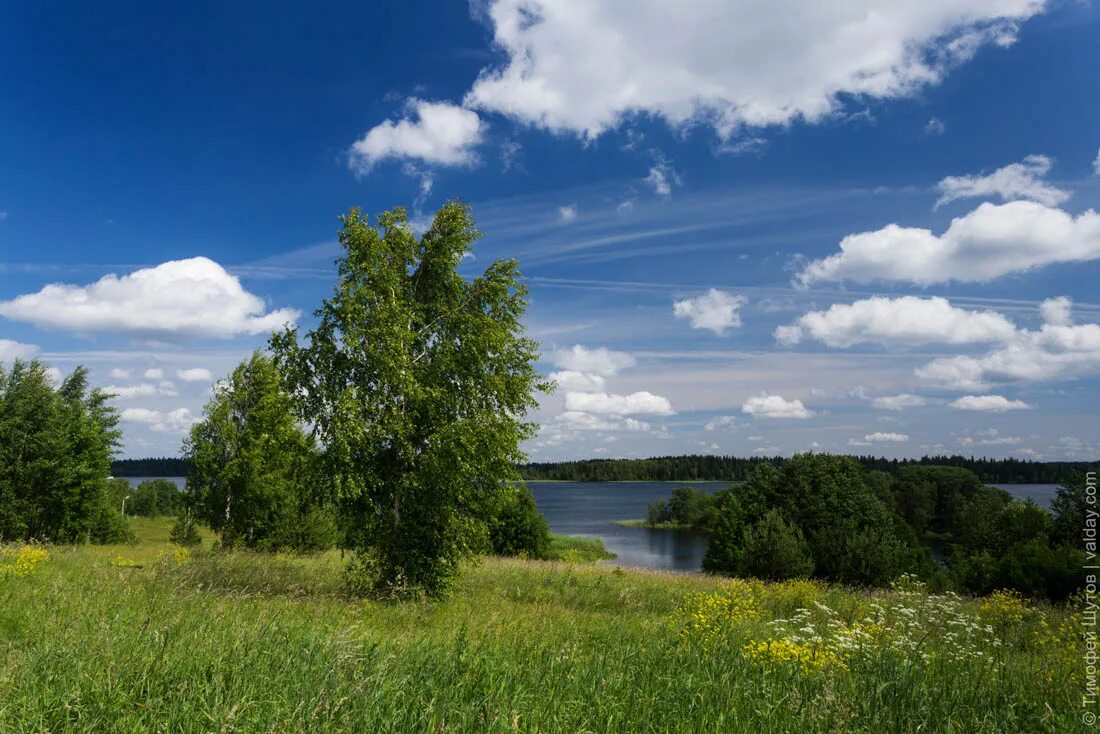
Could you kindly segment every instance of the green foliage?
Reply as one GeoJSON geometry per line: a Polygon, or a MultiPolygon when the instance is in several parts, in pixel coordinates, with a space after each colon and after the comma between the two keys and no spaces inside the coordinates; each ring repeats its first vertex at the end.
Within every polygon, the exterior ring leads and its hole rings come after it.
{"type": "Polygon", "coordinates": [[[107,482],[110,460],[120,438],[117,414],[108,402],[110,396],[99,389],[89,390],[86,368],[78,367],[55,388],[44,363],[15,361],[8,371],[0,364],[0,540],[32,539],[68,542],[100,538],[112,523],[105,509],[108,501],[107,482]]]}
{"type": "MultiPolygon", "coordinates": [[[[130,491],[128,482],[126,486],[128,492],[126,506],[126,515],[143,517],[174,516],[183,508],[184,496],[172,481],[165,479],[151,479],[143,482],[130,491]]],[[[127,481],[123,479],[114,479],[111,484],[127,481]]],[[[112,488],[112,495],[117,494],[117,489],[112,488]]]]}
{"type": "MultiPolygon", "coordinates": [[[[1060,486],[1052,503],[1053,521],[1051,532],[1053,542],[1075,546],[1081,542],[1088,506],[1086,488],[1086,474],[1082,472],[1060,486]]],[[[1095,471],[1092,476],[1095,482],[1095,471]]]]}
{"type": "Polygon", "coordinates": [[[550,531],[545,519],[539,511],[530,489],[518,484],[501,499],[500,506],[489,523],[488,532],[491,549],[494,554],[506,556],[519,556],[536,559],[547,558],[550,545],[550,531]]]}
{"type": "Polygon", "coordinates": [[[456,270],[479,236],[468,208],[453,201],[438,211],[429,230],[417,238],[403,208],[379,215],[376,228],[356,209],[344,217],[340,241],[344,251],[334,292],[316,313],[318,324],[301,345],[295,328],[273,336],[270,345],[296,399],[299,416],[313,426],[323,448],[324,467],[348,524],[348,542],[359,551],[360,585],[388,592],[418,590],[437,595],[456,574],[459,562],[477,551],[485,522],[509,482],[520,479],[514,466],[524,458],[519,446],[535,429],[524,417],[536,404],[532,392],[548,388],[533,368],[538,356],[536,344],[522,336],[527,297],[515,260],[493,262],[480,277],[467,281],[456,270]]]}
{"type": "Polygon", "coordinates": [[[185,512],[178,515],[171,529],[169,537],[171,543],[184,547],[192,547],[200,545],[202,541],[192,514],[189,512],[185,512]]]}
{"type": "Polygon", "coordinates": [[[772,509],[767,512],[762,519],[745,530],[743,540],[743,553],[739,567],[743,575],[773,580],[807,576],[815,569],[808,545],[800,529],[796,526],[785,521],[778,510],[772,509]]]}
{"type": "Polygon", "coordinates": [[[721,494],[717,507],[717,518],[714,524],[702,565],[704,571],[734,575],[741,571],[744,553],[743,546],[744,536],[747,526],[747,514],[734,490],[721,494]]]}
{"type": "Polygon", "coordinates": [[[311,440],[297,424],[288,393],[283,390],[280,373],[271,359],[258,352],[239,365],[228,379],[216,387],[214,396],[204,409],[204,420],[193,426],[184,450],[194,469],[187,479],[188,502],[195,516],[220,535],[222,547],[242,546],[269,550],[330,548],[334,533],[330,515],[317,514],[324,501],[313,490],[315,458],[311,440]]]}

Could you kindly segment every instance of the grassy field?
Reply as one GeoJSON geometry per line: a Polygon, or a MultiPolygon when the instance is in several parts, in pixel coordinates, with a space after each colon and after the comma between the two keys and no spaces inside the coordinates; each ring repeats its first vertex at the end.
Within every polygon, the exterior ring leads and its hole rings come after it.
{"type": "Polygon", "coordinates": [[[6,552],[0,584],[0,732],[712,732],[1071,732],[1081,729],[1081,621],[1067,610],[1026,606],[1009,595],[974,601],[926,595],[915,583],[888,594],[835,589],[804,581],[773,585],[573,563],[488,559],[467,569],[446,601],[384,602],[345,598],[339,553],[307,558],[181,552],[166,546],[167,527],[148,520],[136,527],[144,542],[134,547],[86,547],[6,552]]]}

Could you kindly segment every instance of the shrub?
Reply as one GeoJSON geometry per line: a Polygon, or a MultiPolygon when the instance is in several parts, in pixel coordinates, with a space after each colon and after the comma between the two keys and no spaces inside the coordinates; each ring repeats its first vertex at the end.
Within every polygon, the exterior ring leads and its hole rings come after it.
{"type": "Polygon", "coordinates": [[[186,512],[178,516],[170,532],[170,542],[183,547],[191,547],[201,545],[201,538],[199,534],[193,518],[190,512],[186,512]]]}
{"type": "Polygon", "coordinates": [[[743,554],[742,545],[746,524],[746,514],[738,498],[731,492],[727,492],[720,499],[717,510],[717,516],[702,566],[704,571],[729,574],[736,574],[740,571],[743,554]]]}
{"type": "Polygon", "coordinates": [[[767,579],[780,580],[796,577],[807,576],[813,571],[813,562],[804,536],[799,528],[787,522],[777,510],[770,510],[761,520],[745,530],[744,535],[741,569],[744,574],[767,579]]]}
{"type": "Polygon", "coordinates": [[[544,558],[548,555],[550,544],[550,532],[544,517],[538,510],[532,492],[525,486],[517,486],[504,497],[496,514],[489,524],[489,541],[493,553],[508,556],[523,556],[533,558],[544,558]]]}

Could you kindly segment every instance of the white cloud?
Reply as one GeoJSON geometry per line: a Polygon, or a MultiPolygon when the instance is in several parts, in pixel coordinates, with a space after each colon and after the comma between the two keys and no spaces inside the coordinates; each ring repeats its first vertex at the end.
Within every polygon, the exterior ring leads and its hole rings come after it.
{"type": "Polygon", "coordinates": [[[886,432],[875,432],[864,436],[864,441],[871,443],[879,442],[898,443],[909,441],[909,436],[905,434],[886,432]]]}
{"type": "Polygon", "coordinates": [[[477,159],[474,149],[482,140],[483,126],[477,112],[445,102],[431,102],[414,98],[407,101],[407,110],[415,114],[415,120],[406,117],[396,122],[388,120],[374,127],[351,146],[350,166],[359,173],[369,172],[375,164],[388,159],[417,160],[430,165],[453,166],[472,165],[477,159]]]}
{"type": "Polygon", "coordinates": [[[765,395],[751,397],[742,404],[742,412],[755,416],[774,418],[805,419],[813,416],[814,412],[806,408],[801,401],[797,399],[789,401],[778,395],[765,395]]]}
{"type": "Polygon", "coordinates": [[[110,331],[162,336],[183,335],[229,338],[239,334],[257,334],[274,330],[297,319],[299,312],[292,309],[281,309],[265,313],[265,304],[260,298],[243,289],[238,279],[227,272],[217,263],[204,256],[183,260],[171,261],[122,276],[110,274],[87,286],[52,284],[35,293],[23,295],[9,301],[0,302],[0,316],[42,327],[82,331],[110,331]]]}
{"type": "Polygon", "coordinates": [[[180,379],[186,382],[198,382],[202,381],[209,382],[213,382],[213,376],[209,369],[201,368],[191,368],[176,371],[176,376],[180,379]]]}
{"type": "Polygon", "coordinates": [[[741,326],[739,310],[748,300],[742,296],[730,294],[713,288],[698,297],[676,301],[673,308],[676,318],[689,318],[693,329],[706,329],[723,336],[727,330],[741,326]]]}
{"type": "Polygon", "coordinates": [[[735,416],[723,415],[721,416],[717,416],[704,425],[704,429],[707,431],[713,431],[724,428],[732,428],[738,426],[738,420],[735,416]]]}
{"type": "Polygon", "coordinates": [[[171,381],[163,380],[156,385],[149,383],[142,383],[130,385],[109,385],[103,388],[106,392],[114,394],[117,399],[124,400],[156,396],[175,396],[179,394],[171,381]]]}
{"type": "Polygon", "coordinates": [[[558,209],[560,221],[564,223],[568,223],[572,222],[576,219],[578,214],[576,204],[571,204],[569,205],[560,207],[558,209]]]}
{"type": "Polygon", "coordinates": [[[120,416],[123,421],[148,425],[154,432],[181,435],[187,432],[191,426],[202,419],[193,415],[189,409],[183,408],[163,412],[142,408],[129,408],[122,411],[120,416]]]}
{"type": "Polygon", "coordinates": [[[38,347],[34,345],[25,344],[6,339],[0,339],[0,364],[18,359],[20,360],[31,359],[40,352],[38,347]]]}
{"type": "Polygon", "coordinates": [[[556,366],[565,369],[605,376],[613,376],[621,370],[634,366],[635,362],[634,358],[627,353],[610,350],[604,347],[590,349],[578,344],[568,349],[559,349],[554,352],[552,360],[556,366]]]}
{"type": "Polygon", "coordinates": [[[673,185],[681,185],[681,178],[679,174],[662,156],[658,155],[656,160],[643,181],[651,186],[656,194],[664,199],[671,196],[673,185]]]}
{"type": "Polygon", "coordinates": [[[1010,400],[1000,395],[984,395],[980,396],[969,395],[959,398],[949,403],[950,407],[958,410],[977,411],[1000,412],[1011,410],[1027,409],[1031,406],[1020,400],[1010,400]]]}
{"type": "Polygon", "coordinates": [[[1062,296],[1043,301],[1040,305],[1040,313],[1044,323],[1054,326],[1068,326],[1072,325],[1072,302],[1068,297],[1062,296]]]}
{"type": "Polygon", "coordinates": [[[985,175],[961,176],[948,176],[937,184],[942,197],[935,203],[937,207],[962,198],[987,198],[998,197],[1003,201],[1026,199],[1050,206],[1057,206],[1070,198],[1071,193],[1046,184],[1041,180],[1049,171],[1053,163],[1049,157],[1042,155],[1028,155],[1022,162],[1010,164],[985,175]]]}
{"type": "Polygon", "coordinates": [[[1021,272],[1056,263],[1082,262],[1100,258],[1100,215],[1090,209],[1076,217],[1062,210],[1029,201],[1015,201],[998,205],[985,202],[964,216],[954,219],[946,231],[939,237],[927,229],[901,227],[893,223],[877,231],[847,235],[840,244],[840,252],[809,263],[795,279],[803,287],[819,281],[852,281],[860,283],[879,281],[908,281],[922,286],[950,282],[987,281],[1010,273],[1021,272]]]}
{"type": "Polygon", "coordinates": [[[504,67],[484,70],[466,98],[466,105],[502,113],[535,126],[593,137],[639,112],[659,116],[674,126],[696,121],[713,126],[723,138],[740,126],[784,125],[795,120],[817,121],[841,109],[841,98],[880,99],[908,97],[940,81],[951,67],[965,61],[987,44],[1008,45],[1014,40],[1017,25],[1042,10],[1043,0],[927,0],[915,3],[884,3],[867,0],[828,3],[793,0],[776,7],[752,0],[683,0],[675,4],[662,0],[489,0],[487,10],[497,46],[509,56],[504,67]]]}
{"type": "Polygon", "coordinates": [[[114,368],[109,371],[109,376],[114,379],[129,379],[131,375],[131,371],[127,369],[118,368],[114,368]]]}
{"type": "Polygon", "coordinates": [[[558,387],[567,391],[602,391],[605,386],[605,378],[601,375],[582,372],[574,370],[562,370],[550,373],[549,378],[557,383],[558,387]]]}
{"type": "Polygon", "coordinates": [[[983,355],[961,355],[940,358],[916,369],[916,375],[925,382],[943,388],[963,390],[982,390],[993,384],[1050,381],[1100,374],[1100,324],[1072,325],[1071,305],[1068,299],[1050,299],[1039,308],[1047,320],[1038,331],[1019,330],[1009,342],[983,355]]]}
{"type": "Polygon", "coordinates": [[[571,392],[566,394],[565,407],[567,411],[573,411],[621,416],[645,414],[652,415],[669,415],[673,413],[671,405],[667,398],[644,391],[640,391],[626,395],[601,393],[571,392]]]}
{"type": "Polygon", "coordinates": [[[1100,175],[1100,149],[1098,149],[1097,155],[1093,162],[1093,169],[1094,175],[1100,175]]]}
{"type": "Polygon", "coordinates": [[[901,344],[923,344],[932,343],[965,344],[1005,341],[1013,336],[1017,328],[1001,314],[991,311],[974,312],[952,306],[947,299],[940,297],[923,298],[911,296],[892,298],[877,296],[847,304],[835,304],[826,311],[809,312],[790,325],[777,327],[774,337],[782,344],[797,344],[806,338],[817,340],[831,347],[847,347],[860,343],[901,344]]]}
{"type": "Polygon", "coordinates": [[[164,375],[163,369],[159,368],[149,368],[144,371],[143,375],[145,379],[154,379],[158,380],[163,379],[164,375]]]}
{"type": "Polygon", "coordinates": [[[555,422],[570,430],[581,430],[647,432],[651,430],[652,426],[646,422],[631,418],[620,416],[595,415],[584,411],[566,411],[555,418],[555,422]]]}
{"type": "Polygon", "coordinates": [[[875,397],[872,401],[872,407],[884,410],[899,411],[911,407],[920,407],[928,404],[928,400],[918,395],[906,394],[897,394],[899,395],[875,397]]]}
{"type": "Polygon", "coordinates": [[[945,132],[946,128],[945,124],[938,117],[931,117],[925,125],[925,134],[931,136],[937,136],[941,135],[945,132]]]}

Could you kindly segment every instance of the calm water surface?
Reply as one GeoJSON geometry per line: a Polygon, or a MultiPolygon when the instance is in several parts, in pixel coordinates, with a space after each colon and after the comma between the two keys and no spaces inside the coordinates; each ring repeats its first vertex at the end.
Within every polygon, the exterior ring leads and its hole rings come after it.
{"type": "MultiPolygon", "coordinates": [[[[706,534],[690,531],[656,530],[615,526],[615,520],[645,518],[649,502],[670,496],[674,488],[686,484],[682,482],[533,482],[528,482],[540,510],[554,533],[600,538],[609,550],[617,554],[616,564],[682,571],[698,571],[708,544],[706,534]]],[[[1034,484],[995,484],[1020,499],[1029,498],[1044,507],[1049,507],[1058,485],[1034,484]]],[[[711,491],[730,485],[726,482],[700,482],[691,485],[711,491]]],[[[166,477],[182,488],[186,484],[183,477],[166,477]]],[[[152,477],[127,478],[133,486],[152,477]]]]}

